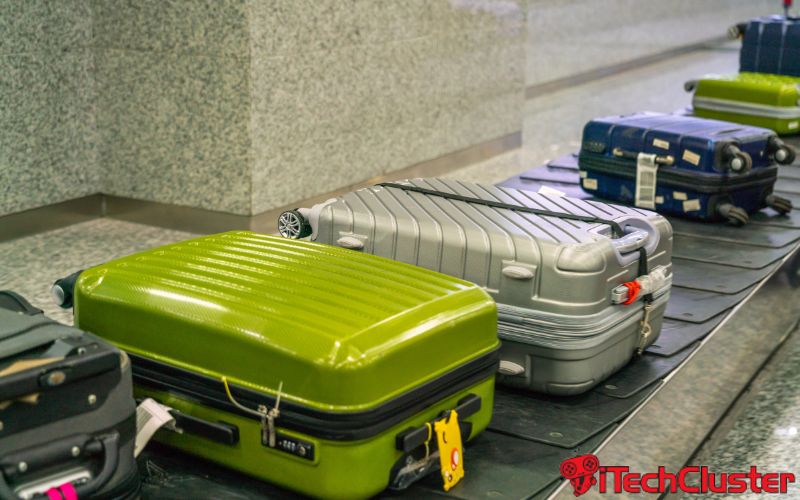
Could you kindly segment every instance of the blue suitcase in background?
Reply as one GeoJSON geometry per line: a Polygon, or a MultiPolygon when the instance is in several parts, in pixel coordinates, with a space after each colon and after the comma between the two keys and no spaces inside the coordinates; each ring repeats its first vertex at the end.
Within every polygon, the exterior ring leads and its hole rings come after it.
{"type": "Polygon", "coordinates": [[[754,19],[749,22],[744,30],[742,46],[740,54],[740,72],[748,72],[766,73],[792,76],[800,76],[800,18],[796,18],[781,16],[768,16],[754,19]]]}
{"type": "Polygon", "coordinates": [[[651,113],[638,113],[629,115],[605,117],[590,121],[584,128],[579,163],[582,189],[592,195],[666,213],[704,220],[725,220],[736,225],[746,224],[750,214],[768,206],[781,213],[787,213],[793,208],[790,201],[772,194],[778,171],[777,163],[790,164],[795,158],[795,152],[771,130],[686,116],[651,113]]]}

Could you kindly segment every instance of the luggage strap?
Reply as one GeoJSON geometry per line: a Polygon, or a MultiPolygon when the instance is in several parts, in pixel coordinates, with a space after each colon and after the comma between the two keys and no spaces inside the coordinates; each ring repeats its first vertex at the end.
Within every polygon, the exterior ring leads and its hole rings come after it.
{"type": "Polygon", "coordinates": [[[415,186],[395,183],[380,183],[375,186],[400,189],[406,191],[415,192],[432,196],[479,205],[510,210],[515,212],[535,214],[536,215],[554,217],[562,219],[573,220],[589,223],[598,223],[610,226],[612,231],[612,237],[620,237],[624,236],[624,232],[621,226],[615,221],[591,216],[587,216],[558,212],[495,201],[482,199],[463,195],[438,191],[415,186]]]}
{"type": "MultiPolygon", "coordinates": [[[[648,339],[652,333],[652,328],[650,324],[650,317],[653,307],[652,303],[654,299],[652,293],[648,293],[642,297],[644,313],[642,321],[641,320],[640,339],[636,350],[637,356],[642,354],[648,339]]],[[[638,248],[640,255],[638,272],[639,276],[644,276],[648,274],[648,261],[646,251],[644,248],[638,248]]]]}

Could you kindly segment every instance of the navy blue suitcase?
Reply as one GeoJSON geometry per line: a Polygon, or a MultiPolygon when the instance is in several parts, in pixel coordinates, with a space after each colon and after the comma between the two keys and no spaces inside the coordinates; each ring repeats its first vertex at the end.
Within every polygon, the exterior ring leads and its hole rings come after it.
{"type": "Polygon", "coordinates": [[[749,22],[744,30],[743,40],[740,55],[740,72],[750,72],[777,74],[791,76],[800,76],[800,18],[796,18],[781,16],[768,16],[754,19],[749,22]]]}
{"type": "Polygon", "coordinates": [[[703,220],[724,220],[737,225],[746,224],[750,214],[768,206],[781,213],[787,213],[792,209],[791,202],[772,193],[778,172],[777,163],[790,164],[795,158],[795,152],[771,130],[694,117],[653,113],[637,113],[595,119],[586,124],[583,134],[579,163],[582,189],[592,195],[665,213],[703,220]]]}

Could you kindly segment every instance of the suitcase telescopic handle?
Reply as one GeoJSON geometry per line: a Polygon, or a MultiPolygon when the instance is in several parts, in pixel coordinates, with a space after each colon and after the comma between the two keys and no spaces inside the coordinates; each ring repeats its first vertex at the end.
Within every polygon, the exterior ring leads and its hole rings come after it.
{"type": "MultiPolygon", "coordinates": [[[[60,440],[46,445],[5,456],[0,464],[0,498],[6,498],[13,499],[18,498],[12,491],[8,484],[7,479],[21,476],[34,471],[52,467],[78,458],[102,456],[101,468],[95,476],[84,483],[73,485],[78,498],[90,498],[107,484],[117,468],[119,456],[119,445],[120,435],[116,431],[99,438],[73,437],[60,440]]],[[[39,494],[33,498],[49,498],[44,494],[39,494]]]]}

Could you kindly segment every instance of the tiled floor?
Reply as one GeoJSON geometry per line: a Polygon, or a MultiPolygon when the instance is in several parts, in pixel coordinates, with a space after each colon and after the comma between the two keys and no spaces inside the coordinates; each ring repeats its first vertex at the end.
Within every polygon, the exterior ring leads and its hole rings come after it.
{"type": "MultiPolygon", "coordinates": [[[[742,407],[737,408],[732,422],[723,422],[720,427],[727,429],[699,453],[694,463],[708,466],[712,472],[732,472],[749,471],[751,466],[756,466],[763,472],[791,472],[800,477],[800,390],[800,330],[796,330],[789,338],[779,354],[764,369],[754,385],[755,392],[742,407]]],[[[719,495],[698,495],[684,495],[688,499],[719,498],[719,495]]],[[[795,484],[791,497],[800,498],[800,484],[795,484]]]]}
{"type": "Polygon", "coordinates": [[[99,219],[32,236],[0,243],[0,289],[11,289],[23,295],[53,318],[66,323],[72,323],[71,311],[65,311],[56,306],[50,297],[49,290],[54,280],[85,268],[144,249],[192,237],[191,233],[182,232],[108,219],[99,219]]]}

